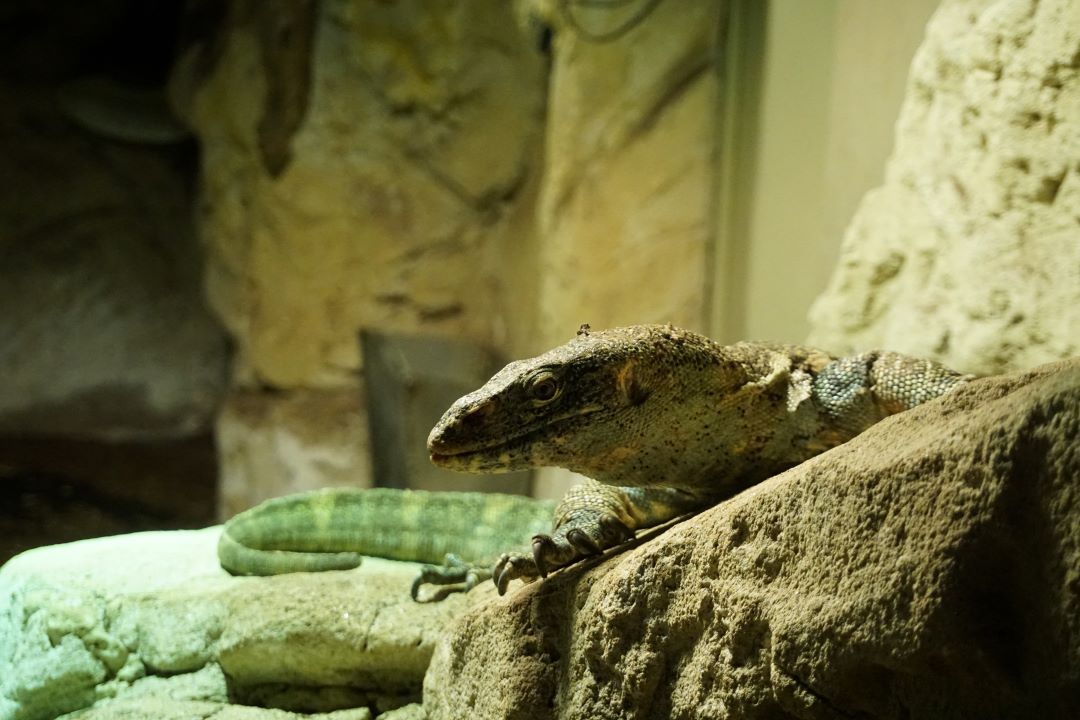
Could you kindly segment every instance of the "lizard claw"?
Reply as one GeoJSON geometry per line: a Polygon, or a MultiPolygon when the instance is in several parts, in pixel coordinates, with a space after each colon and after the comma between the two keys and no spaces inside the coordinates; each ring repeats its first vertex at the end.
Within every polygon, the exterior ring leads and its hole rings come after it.
{"type": "Polygon", "coordinates": [[[512,553],[501,556],[491,572],[500,595],[504,594],[511,580],[519,578],[529,582],[538,577],[545,578],[552,572],[585,557],[600,555],[606,547],[611,547],[634,534],[618,520],[608,523],[600,522],[591,527],[573,527],[551,534],[539,534],[532,537],[531,557],[525,554],[512,553]]]}
{"type": "Polygon", "coordinates": [[[492,571],[492,575],[499,594],[504,595],[511,580],[519,578],[529,583],[537,577],[537,569],[532,559],[520,554],[503,554],[496,563],[492,571]]]}
{"type": "Polygon", "coordinates": [[[548,565],[544,555],[550,555],[556,548],[556,544],[549,535],[538,535],[533,537],[532,543],[533,555],[533,560],[537,570],[541,578],[546,578],[548,574],[548,565]]]}
{"type": "Polygon", "coordinates": [[[452,554],[446,554],[443,566],[429,565],[422,566],[410,589],[410,594],[413,600],[419,602],[419,596],[421,587],[426,584],[442,586],[436,595],[435,599],[441,599],[450,593],[459,592],[467,592],[474,588],[480,581],[489,577],[486,568],[478,567],[464,561],[452,554]]]}

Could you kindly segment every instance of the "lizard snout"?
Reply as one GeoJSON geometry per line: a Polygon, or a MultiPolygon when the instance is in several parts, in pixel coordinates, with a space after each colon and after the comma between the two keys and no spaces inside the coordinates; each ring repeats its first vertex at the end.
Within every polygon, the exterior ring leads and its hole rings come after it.
{"type": "Polygon", "coordinates": [[[447,411],[431,431],[427,440],[427,448],[433,460],[437,460],[436,456],[451,455],[471,450],[487,435],[486,430],[489,425],[489,421],[495,409],[495,404],[490,401],[463,403],[458,402],[447,411]]]}

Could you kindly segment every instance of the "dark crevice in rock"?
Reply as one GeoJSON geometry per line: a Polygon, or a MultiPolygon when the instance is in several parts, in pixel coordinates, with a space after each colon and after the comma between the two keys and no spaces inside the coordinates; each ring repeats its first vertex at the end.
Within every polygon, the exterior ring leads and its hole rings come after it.
{"type": "Polygon", "coordinates": [[[287,3],[273,2],[258,14],[257,29],[267,81],[267,92],[257,132],[259,149],[264,167],[273,178],[279,176],[288,165],[291,158],[291,140],[301,125],[307,113],[312,71],[311,63],[319,3],[315,0],[297,0],[287,3]]]}

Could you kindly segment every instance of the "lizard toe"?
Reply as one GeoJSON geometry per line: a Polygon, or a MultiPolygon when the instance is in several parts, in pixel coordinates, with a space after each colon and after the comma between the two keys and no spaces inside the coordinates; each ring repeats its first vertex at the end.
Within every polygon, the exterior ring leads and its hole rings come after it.
{"type": "Polygon", "coordinates": [[[600,533],[604,547],[612,547],[626,542],[634,537],[634,532],[627,525],[617,518],[612,516],[604,516],[599,519],[600,533]]]}
{"type": "Polygon", "coordinates": [[[515,554],[503,554],[496,563],[492,571],[493,579],[500,595],[504,595],[511,580],[516,579],[521,579],[528,583],[536,577],[537,571],[532,559],[523,555],[515,554]]]}
{"type": "Polygon", "coordinates": [[[574,547],[576,551],[582,555],[598,555],[602,553],[601,547],[590,535],[580,528],[575,528],[568,531],[566,535],[566,540],[574,547]]]}

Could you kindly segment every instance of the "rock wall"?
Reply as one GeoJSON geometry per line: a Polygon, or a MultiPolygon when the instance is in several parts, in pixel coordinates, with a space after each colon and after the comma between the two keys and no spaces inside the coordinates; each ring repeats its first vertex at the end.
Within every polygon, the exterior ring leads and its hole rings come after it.
{"type": "Polygon", "coordinates": [[[189,47],[174,73],[171,94],[199,137],[203,153],[200,229],[208,253],[207,284],[211,303],[235,339],[234,390],[218,432],[223,460],[223,494],[243,506],[280,491],[348,482],[371,484],[366,423],[355,421],[361,396],[359,331],[365,328],[463,337],[485,345],[501,344],[517,327],[524,303],[501,268],[502,254],[527,249],[532,237],[529,223],[538,166],[546,78],[543,54],[522,35],[507,3],[485,0],[443,5],[420,2],[360,3],[337,0],[280,7],[242,0],[230,4],[218,32],[189,47]],[[327,452],[356,461],[329,473],[277,471],[287,482],[262,481],[242,468],[273,467],[278,460],[264,439],[277,434],[299,440],[292,459],[314,469],[327,452]],[[304,394],[302,415],[274,405],[295,405],[294,393],[304,394]],[[338,428],[332,437],[319,437],[316,425],[338,428]],[[260,405],[257,423],[242,409],[260,405]]]}
{"type": "Polygon", "coordinates": [[[926,40],[915,57],[884,185],[867,194],[845,236],[841,259],[828,288],[813,307],[811,342],[839,351],[880,346],[935,357],[955,367],[980,374],[996,373],[1080,353],[1080,4],[1066,0],[945,0],[929,25],[926,40]]]}
{"type": "Polygon", "coordinates": [[[597,327],[638,322],[669,322],[704,330],[717,90],[716,49],[726,3],[674,0],[655,6],[636,23],[634,8],[590,10],[541,2],[389,3],[294,3],[287,12],[248,0],[235,1],[218,28],[185,51],[172,80],[172,97],[200,139],[203,160],[199,226],[208,253],[207,284],[212,304],[236,342],[233,388],[219,427],[224,495],[231,510],[281,490],[340,483],[371,484],[370,466],[356,455],[370,443],[349,402],[362,397],[360,329],[461,337],[494,348],[509,358],[530,355],[569,338],[584,321],[597,327]],[[264,483],[245,469],[274,466],[265,437],[316,438],[295,414],[272,409],[305,392],[305,413],[344,431],[295,448],[294,459],[311,469],[326,451],[358,462],[325,475],[281,470],[264,483]],[[238,405],[262,407],[257,426],[238,405]]]}
{"type": "Polygon", "coordinates": [[[712,271],[709,250],[714,213],[716,136],[718,116],[718,49],[727,3],[679,0],[659,4],[639,23],[632,22],[637,5],[621,13],[592,12],[580,6],[560,4],[561,13],[547,8],[551,3],[532,3],[554,27],[552,79],[548,115],[545,171],[536,218],[541,244],[538,267],[541,334],[547,347],[563,343],[583,321],[599,328],[638,323],[669,322],[700,331],[706,330],[706,282],[712,271]],[[618,33],[610,40],[602,34],[618,33]]]}
{"type": "Polygon", "coordinates": [[[226,385],[227,338],[202,301],[202,265],[191,214],[194,151],[182,129],[168,115],[160,85],[169,60],[145,49],[170,31],[167,19],[141,26],[145,45],[124,32],[124,22],[139,13],[139,3],[111,0],[89,10],[76,3],[37,3],[20,0],[6,3],[0,38],[0,181],[0,331],[0,435],[66,435],[112,441],[184,436],[207,431],[226,385]]]}
{"type": "Polygon", "coordinates": [[[173,81],[173,93],[199,136],[203,154],[200,226],[208,254],[208,293],[237,343],[236,380],[243,384],[261,383],[280,389],[353,387],[359,364],[358,330],[366,326],[459,335],[490,342],[496,286],[488,248],[513,226],[517,200],[529,178],[541,120],[544,79],[542,57],[508,29],[517,28],[504,3],[480,0],[443,7],[420,2],[362,3],[334,1],[292,4],[287,14],[258,2],[233,2],[216,44],[208,40],[188,51],[173,81]],[[290,114],[278,114],[281,104],[299,107],[290,114]]]}

